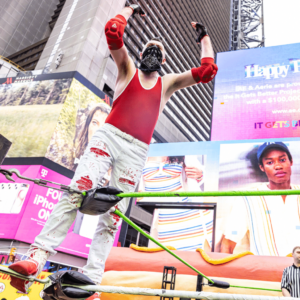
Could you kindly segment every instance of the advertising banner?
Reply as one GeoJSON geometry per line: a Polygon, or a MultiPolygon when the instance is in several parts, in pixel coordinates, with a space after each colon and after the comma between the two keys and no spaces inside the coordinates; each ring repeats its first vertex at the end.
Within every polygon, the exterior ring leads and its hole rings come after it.
{"type": "MultiPolygon", "coordinates": [[[[46,158],[61,166],[53,165],[54,170],[41,165],[6,165],[1,167],[8,169],[17,168],[25,177],[44,179],[67,185],[70,183],[70,173],[74,172],[93,133],[103,125],[111,109],[112,101],[109,97],[76,72],[61,73],[0,79],[0,122],[1,134],[11,141],[12,145],[8,153],[7,158],[46,158]],[[63,169],[67,169],[69,177],[59,174],[63,169]]],[[[39,186],[27,181],[16,179],[16,183],[7,180],[4,176],[0,175],[0,238],[21,240],[28,243],[32,243],[43,227],[54,207],[61,197],[62,193],[52,189],[39,186]]],[[[98,222],[98,216],[84,216],[78,212],[76,220],[71,227],[65,240],[58,250],[80,256],[87,257],[92,238],[98,222]]],[[[110,169],[99,185],[108,185],[111,170],[110,169]]],[[[115,241],[115,247],[118,243],[119,231],[115,241]]]]}
{"type": "MultiPolygon", "coordinates": [[[[15,178],[15,183],[6,179],[3,175],[0,175],[0,238],[9,239],[14,239],[16,234],[23,215],[30,197],[34,185],[19,178],[15,178]]],[[[16,168],[25,176],[32,177],[34,178],[38,172],[40,166],[32,165],[34,166],[1,166],[3,169],[16,168]]]]}
{"type": "Polygon", "coordinates": [[[8,157],[44,157],[59,116],[61,110],[73,78],[50,79],[39,81],[35,77],[35,80],[16,80],[6,83],[0,84],[0,122],[1,134],[11,141],[12,145],[8,153],[8,157]]]}
{"type": "MultiPolygon", "coordinates": [[[[152,236],[162,242],[179,250],[195,250],[199,248],[205,249],[211,252],[213,225],[213,211],[209,210],[162,209],[157,209],[154,213],[151,231],[152,236]]],[[[194,191],[204,191],[204,179],[206,155],[188,155],[184,156],[163,156],[149,157],[144,168],[142,177],[140,182],[139,191],[155,192],[194,191]]],[[[198,197],[173,197],[165,199],[169,202],[180,202],[184,205],[191,202],[196,202],[203,201],[198,197]]],[[[138,198],[138,201],[157,202],[158,198],[146,198],[143,200],[138,198]]]]}
{"type": "Polygon", "coordinates": [[[211,141],[223,140],[237,140],[271,138],[300,137],[300,61],[299,50],[300,44],[290,44],[288,45],[270,47],[220,53],[217,54],[217,61],[219,69],[215,82],[213,113],[211,141]]]}
{"type": "MultiPolygon", "coordinates": [[[[42,294],[44,286],[44,285],[37,282],[34,283],[29,290],[30,291],[26,294],[22,293],[23,292],[18,291],[10,285],[10,276],[2,273],[0,271],[0,298],[3,300],[41,300],[42,298],[42,294]]],[[[52,274],[47,272],[43,272],[37,277],[43,279],[52,274]]]]}
{"type": "MultiPolygon", "coordinates": [[[[15,176],[12,177],[16,180],[16,184],[6,180],[4,176],[0,177],[0,203],[1,207],[0,216],[0,236],[4,239],[13,239],[29,243],[33,243],[35,238],[40,232],[44,226],[55,206],[62,196],[62,192],[54,189],[35,185],[31,182],[20,180],[15,176]]],[[[66,239],[56,250],[78,256],[87,257],[89,252],[91,241],[97,226],[99,216],[94,216],[84,215],[77,211],[77,217],[68,232],[66,239]]],[[[7,166],[0,166],[5,169],[13,168],[18,169],[23,176],[57,182],[66,185],[70,183],[71,179],[60,174],[44,166],[39,165],[33,166],[7,166]]],[[[114,246],[117,246],[120,229],[115,238],[114,246]]]]}
{"type": "Polygon", "coordinates": [[[57,163],[70,170],[75,171],[89,141],[97,129],[104,125],[106,119],[111,110],[110,103],[110,99],[103,93],[102,98],[94,93],[76,79],[74,79],[71,85],[56,126],[50,141],[45,157],[57,163]]]}
{"type": "MultiPolygon", "coordinates": [[[[165,245],[169,245],[182,250],[194,250],[199,247],[208,251],[211,247],[211,230],[215,231],[215,252],[237,253],[244,251],[250,251],[257,255],[287,256],[300,239],[300,196],[294,195],[287,196],[225,197],[161,198],[138,198],[138,206],[146,202],[180,202],[183,206],[179,209],[160,209],[155,212],[151,229],[151,235],[157,238],[165,245]],[[204,210],[184,210],[184,206],[191,202],[202,203],[216,203],[217,207],[216,225],[213,229],[212,215],[204,210]]],[[[140,190],[151,191],[208,191],[253,190],[300,189],[300,138],[276,139],[247,141],[228,141],[189,143],[188,148],[185,143],[151,145],[148,160],[143,171],[140,190]],[[265,144],[269,148],[262,157],[262,163],[258,162],[257,152],[265,144]]]]}
{"type": "Polygon", "coordinates": [[[89,140],[97,128],[101,127],[110,111],[112,103],[111,99],[77,72],[60,73],[11,78],[0,78],[0,122],[1,134],[11,141],[12,145],[6,157],[47,157],[51,160],[71,170],[75,170],[89,140]]]}

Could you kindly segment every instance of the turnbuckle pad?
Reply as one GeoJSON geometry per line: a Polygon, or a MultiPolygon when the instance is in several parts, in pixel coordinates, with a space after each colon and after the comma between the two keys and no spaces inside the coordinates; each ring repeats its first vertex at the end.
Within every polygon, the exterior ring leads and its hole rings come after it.
{"type": "Polygon", "coordinates": [[[61,284],[80,285],[95,285],[95,283],[87,276],[76,271],[61,271],[56,273],[49,276],[52,282],[52,284],[45,289],[43,297],[44,300],[61,300],[84,299],[92,296],[95,292],[90,292],[79,288],[64,286],[61,284]]]}
{"type": "Polygon", "coordinates": [[[208,285],[211,286],[224,289],[228,289],[230,286],[230,284],[226,282],[213,279],[211,279],[215,282],[213,284],[209,282],[208,285]]]}
{"type": "Polygon", "coordinates": [[[107,186],[109,187],[104,187],[95,189],[88,191],[87,192],[86,196],[84,196],[81,206],[79,209],[80,212],[84,214],[93,215],[98,215],[106,213],[108,211],[120,201],[122,200],[122,198],[115,195],[122,193],[123,193],[123,191],[119,189],[112,186],[107,186]]]}

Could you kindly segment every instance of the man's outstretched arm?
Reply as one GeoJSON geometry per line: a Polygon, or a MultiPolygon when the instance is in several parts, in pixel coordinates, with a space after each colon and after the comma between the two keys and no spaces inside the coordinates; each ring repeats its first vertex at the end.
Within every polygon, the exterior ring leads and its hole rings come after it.
{"type": "Polygon", "coordinates": [[[124,31],[127,24],[127,20],[134,14],[137,13],[144,17],[144,13],[138,5],[133,5],[124,8],[118,15],[108,21],[105,27],[105,33],[109,49],[112,56],[117,66],[119,71],[119,75],[126,75],[130,67],[134,67],[134,63],[130,58],[127,51],[126,47],[124,46],[123,37],[124,31]]]}
{"type": "Polygon", "coordinates": [[[201,43],[202,52],[201,57],[201,66],[197,68],[192,68],[191,70],[184,72],[180,74],[168,74],[168,88],[167,93],[169,97],[176,91],[180,89],[185,88],[197,84],[201,82],[206,83],[210,82],[215,76],[217,74],[218,68],[214,63],[214,53],[212,45],[206,29],[201,23],[191,22],[192,25],[197,31],[198,36],[196,40],[197,44],[201,43]]]}

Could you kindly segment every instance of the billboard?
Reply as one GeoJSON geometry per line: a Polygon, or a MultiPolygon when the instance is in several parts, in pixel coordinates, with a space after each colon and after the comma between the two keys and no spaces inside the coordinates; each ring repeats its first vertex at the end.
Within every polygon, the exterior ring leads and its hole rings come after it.
{"type": "MultiPolygon", "coordinates": [[[[1,185],[0,194],[0,237],[3,239],[14,239],[23,215],[25,211],[27,203],[33,188],[33,184],[18,178],[13,178],[15,179],[15,183],[7,180],[4,176],[0,174],[0,187],[1,185]]],[[[38,172],[41,166],[33,165],[27,166],[17,166],[17,168],[23,176],[30,177],[34,177],[38,172]]],[[[16,168],[16,166],[1,166],[1,168],[6,169],[11,167],[16,168]]]]}
{"type": "Polygon", "coordinates": [[[12,145],[6,157],[47,157],[51,160],[69,169],[74,171],[87,144],[89,138],[95,130],[103,125],[112,105],[112,100],[96,87],[89,82],[77,72],[61,73],[9,78],[0,78],[0,122],[1,134],[11,141],[12,145]]]}
{"type": "Polygon", "coordinates": [[[62,108],[72,82],[72,78],[61,78],[57,79],[53,78],[45,78],[45,80],[38,80],[38,78],[33,78],[36,80],[20,80],[16,79],[0,84],[0,122],[1,134],[11,141],[12,145],[8,153],[8,157],[44,157],[62,108]]]}
{"type": "MultiPolygon", "coordinates": [[[[62,192],[51,188],[46,188],[24,180],[13,177],[16,181],[16,183],[9,181],[3,176],[0,177],[0,206],[6,209],[0,211],[0,237],[3,239],[13,239],[29,243],[33,243],[35,238],[40,232],[48,219],[52,211],[62,196],[62,192]]],[[[87,257],[93,235],[96,229],[99,216],[92,216],[86,215],[83,226],[76,225],[76,221],[72,224],[64,241],[56,250],[78,256],[87,257]]],[[[32,165],[26,166],[6,165],[1,167],[4,169],[17,168],[23,176],[57,182],[67,186],[70,183],[71,179],[56,172],[42,165],[32,165]]],[[[115,240],[114,246],[117,246],[119,231],[115,240]]],[[[78,219],[83,215],[78,212],[78,219]]]]}
{"type": "MultiPolygon", "coordinates": [[[[292,195],[285,197],[279,196],[257,197],[201,197],[188,199],[174,198],[138,198],[137,206],[150,201],[157,203],[162,202],[182,202],[182,208],[177,210],[160,209],[155,212],[150,234],[165,245],[169,245],[182,250],[193,250],[198,247],[207,250],[211,249],[211,230],[215,231],[215,252],[237,253],[244,251],[250,251],[257,255],[287,256],[300,238],[300,196],[292,195]],[[217,203],[217,212],[215,228],[213,228],[212,215],[206,214],[208,212],[202,209],[202,216],[198,210],[184,210],[184,206],[192,201],[198,203],[217,203]],[[191,218],[195,216],[195,222],[191,218]]],[[[285,138],[281,139],[268,139],[236,141],[224,141],[189,143],[187,148],[186,143],[166,144],[155,144],[150,146],[149,158],[144,169],[140,190],[151,191],[181,191],[190,190],[194,191],[243,190],[272,190],[275,183],[276,188],[289,189],[300,189],[300,138],[285,138]],[[285,156],[284,167],[276,164],[276,172],[271,168],[262,170],[259,166],[257,158],[257,149],[265,142],[271,143],[276,141],[285,143],[291,154],[291,160],[285,156]],[[191,189],[186,183],[186,177],[190,181],[191,189]]],[[[279,155],[276,151],[272,154],[277,161],[279,155]]]]}
{"type": "MultiPolygon", "coordinates": [[[[31,286],[28,293],[23,293],[19,291],[18,291],[10,285],[10,276],[0,272],[0,295],[1,299],[10,300],[42,300],[43,292],[44,285],[40,283],[36,282],[31,286]]],[[[38,278],[43,279],[52,274],[47,272],[42,272],[38,277],[38,278]]]]}
{"type": "Polygon", "coordinates": [[[219,69],[215,82],[213,113],[211,139],[212,141],[223,140],[237,140],[271,138],[296,137],[300,137],[300,60],[299,51],[300,43],[280,46],[270,47],[220,53],[217,54],[217,62],[219,69]]]}
{"type": "MultiPolygon", "coordinates": [[[[186,210],[182,208],[180,209],[155,209],[151,229],[151,235],[159,241],[174,247],[178,250],[195,250],[198,248],[204,248],[210,252],[212,247],[213,219],[213,211],[207,210],[196,210],[192,209],[186,210]],[[184,244],[181,242],[184,238],[184,244]]],[[[147,161],[144,168],[139,187],[140,192],[147,191],[145,192],[203,191],[205,183],[205,167],[206,155],[179,155],[177,156],[162,156],[148,157],[147,161]]],[[[172,197],[167,199],[170,202],[181,202],[183,206],[187,203],[203,201],[197,197],[190,198],[188,197],[172,197]]],[[[145,199],[138,199],[138,201],[157,202],[158,198],[147,198],[145,199]]]]}
{"type": "MultiPolygon", "coordinates": [[[[95,131],[103,125],[111,109],[112,100],[101,91],[76,72],[61,73],[12,78],[0,79],[0,122],[1,134],[11,141],[12,145],[2,168],[17,168],[24,177],[43,179],[68,185],[88,143],[95,131]],[[16,161],[9,166],[9,161],[16,161]]],[[[15,177],[16,183],[9,181],[4,177],[0,175],[0,238],[7,239],[14,239],[28,243],[32,243],[43,227],[54,207],[61,197],[62,193],[51,188],[45,188],[15,177]]],[[[87,258],[92,238],[98,222],[98,216],[83,216],[79,212],[76,220],[70,229],[64,242],[56,250],[87,258]]],[[[110,176],[110,170],[108,172],[100,185],[108,184],[110,176]]],[[[115,241],[116,247],[119,235],[118,231],[115,241]]]]}
{"type": "Polygon", "coordinates": [[[101,97],[93,92],[75,78],[73,80],[61,111],[46,152],[45,157],[53,161],[70,170],[75,171],[89,141],[97,129],[104,125],[106,119],[111,109],[110,100],[104,93],[101,97]]]}

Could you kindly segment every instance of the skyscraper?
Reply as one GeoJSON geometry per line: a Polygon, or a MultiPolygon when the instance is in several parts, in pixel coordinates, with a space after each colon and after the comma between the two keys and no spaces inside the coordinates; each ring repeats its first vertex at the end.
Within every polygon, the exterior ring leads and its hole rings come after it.
{"type": "Polygon", "coordinates": [[[0,41],[0,55],[7,57],[19,51],[32,45],[49,36],[51,32],[51,29],[48,23],[54,13],[54,11],[59,3],[63,1],[57,0],[21,0],[23,1],[15,0],[2,0],[0,10],[1,14],[0,23],[1,32],[0,41]]]}

